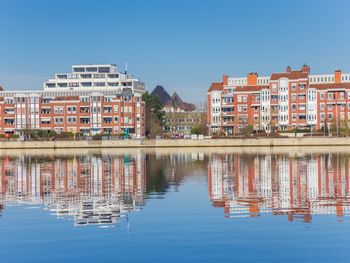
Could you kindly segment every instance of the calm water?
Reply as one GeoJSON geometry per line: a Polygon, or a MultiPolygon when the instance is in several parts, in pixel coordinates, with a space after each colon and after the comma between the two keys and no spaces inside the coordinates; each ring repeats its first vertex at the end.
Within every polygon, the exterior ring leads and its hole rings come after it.
{"type": "Polygon", "coordinates": [[[56,154],[8,152],[0,156],[0,262],[230,262],[350,262],[350,153],[267,154],[257,153],[208,153],[198,150],[169,153],[146,153],[142,149],[128,153],[113,151],[101,153],[82,151],[56,154]]]}

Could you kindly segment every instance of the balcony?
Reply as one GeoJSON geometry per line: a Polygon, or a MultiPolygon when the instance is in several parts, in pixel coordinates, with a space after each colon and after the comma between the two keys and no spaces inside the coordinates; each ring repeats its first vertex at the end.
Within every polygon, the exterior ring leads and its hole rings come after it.
{"type": "Polygon", "coordinates": [[[90,118],[80,118],[80,124],[85,125],[90,124],[90,118]]]}
{"type": "Polygon", "coordinates": [[[106,118],[103,118],[103,123],[106,124],[111,124],[112,122],[112,118],[110,117],[106,118]]]}
{"type": "Polygon", "coordinates": [[[80,107],[80,113],[89,113],[90,112],[90,108],[88,107],[80,107]]]}
{"type": "Polygon", "coordinates": [[[6,109],[5,107],[4,112],[4,114],[15,114],[15,113],[14,109],[6,109]]]}
{"type": "Polygon", "coordinates": [[[4,124],[7,125],[14,125],[15,121],[14,119],[4,119],[4,124]]]}
{"type": "Polygon", "coordinates": [[[106,113],[112,113],[112,107],[104,107],[103,112],[106,113]]]}
{"type": "Polygon", "coordinates": [[[51,109],[42,109],[41,112],[41,114],[51,114],[51,109]]]}

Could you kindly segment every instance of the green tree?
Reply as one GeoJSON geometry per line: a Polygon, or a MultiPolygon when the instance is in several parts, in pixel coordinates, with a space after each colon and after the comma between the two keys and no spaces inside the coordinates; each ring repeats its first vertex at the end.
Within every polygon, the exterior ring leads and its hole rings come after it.
{"type": "Polygon", "coordinates": [[[151,135],[149,136],[153,137],[162,133],[163,131],[165,113],[163,110],[164,106],[160,100],[158,96],[151,95],[147,92],[145,92],[142,97],[142,99],[145,103],[146,121],[145,119],[146,127],[146,135],[151,135]]]}
{"type": "Polygon", "coordinates": [[[198,134],[196,135],[200,134],[207,135],[208,131],[208,129],[206,125],[204,124],[198,124],[200,125],[193,126],[191,129],[191,134],[198,134]]]}

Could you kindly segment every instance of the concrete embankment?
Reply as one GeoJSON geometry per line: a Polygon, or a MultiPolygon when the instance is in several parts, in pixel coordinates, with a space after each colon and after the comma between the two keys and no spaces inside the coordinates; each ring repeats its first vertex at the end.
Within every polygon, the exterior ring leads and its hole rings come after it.
{"type": "Polygon", "coordinates": [[[350,146],[350,138],[322,137],[309,137],[307,138],[266,138],[232,139],[216,139],[194,140],[187,140],[183,139],[175,140],[111,140],[89,141],[27,141],[23,142],[17,141],[6,141],[0,142],[0,149],[68,149],[91,148],[152,148],[199,147],[229,147],[233,148],[250,147],[275,147],[318,146],[350,146]]]}

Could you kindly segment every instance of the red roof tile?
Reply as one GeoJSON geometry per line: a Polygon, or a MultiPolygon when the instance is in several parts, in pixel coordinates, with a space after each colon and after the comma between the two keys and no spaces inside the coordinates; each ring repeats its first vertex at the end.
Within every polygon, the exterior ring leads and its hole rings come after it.
{"type": "Polygon", "coordinates": [[[270,80],[277,80],[281,78],[287,78],[291,80],[300,79],[304,79],[308,77],[309,73],[305,72],[297,71],[290,71],[292,72],[275,73],[272,74],[270,80]]]}
{"type": "Polygon", "coordinates": [[[260,86],[257,85],[253,86],[237,86],[235,90],[235,92],[255,92],[259,91],[263,89],[267,89],[269,88],[268,86],[258,85],[260,86]]]}
{"type": "Polygon", "coordinates": [[[222,91],[223,89],[223,83],[221,82],[213,82],[208,91],[208,92],[217,91],[222,91]]]}
{"type": "Polygon", "coordinates": [[[350,83],[326,83],[322,84],[310,84],[310,88],[315,88],[319,90],[332,89],[350,89],[350,83]]]}

